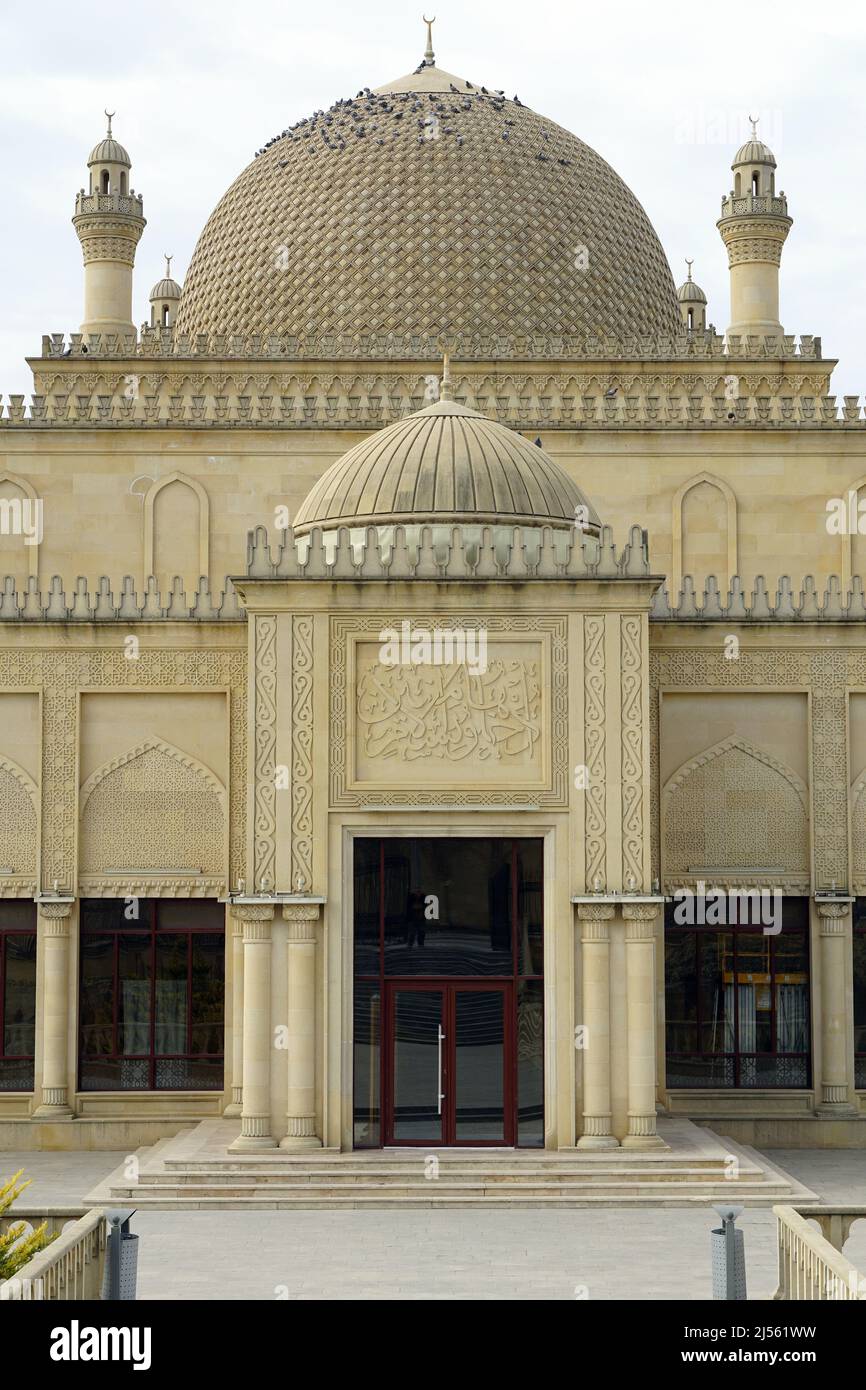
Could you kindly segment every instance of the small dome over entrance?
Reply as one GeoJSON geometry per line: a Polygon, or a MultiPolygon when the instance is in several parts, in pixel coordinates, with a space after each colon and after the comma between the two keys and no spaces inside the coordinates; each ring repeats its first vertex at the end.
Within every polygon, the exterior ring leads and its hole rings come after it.
{"type": "Polygon", "coordinates": [[[561,529],[572,528],[578,519],[587,530],[597,530],[600,524],[593,505],[561,467],[542,449],[514,431],[457,402],[442,399],[360,442],[329,468],[309,493],[295,517],[294,532],[301,535],[316,525],[324,528],[432,524],[552,526],[561,529]]]}

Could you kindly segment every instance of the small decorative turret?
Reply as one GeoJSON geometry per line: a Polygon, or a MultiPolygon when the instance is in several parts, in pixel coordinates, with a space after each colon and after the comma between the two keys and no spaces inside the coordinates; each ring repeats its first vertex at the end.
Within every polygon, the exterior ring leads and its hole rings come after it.
{"type": "Polygon", "coordinates": [[[150,323],[152,327],[164,328],[173,326],[183,287],[171,277],[171,264],[172,256],[165,254],[166,268],[165,276],[155,284],[150,293],[151,317],[150,323]]]}
{"type": "Polygon", "coordinates": [[[706,324],[707,297],[703,290],[693,281],[691,270],[693,259],[685,258],[688,269],[687,280],[680,285],[677,291],[677,297],[684,325],[688,331],[705,331],[706,324]]]}
{"type": "Polygon", "coordinates": [[[782,249],[792,224],[784,193],[775,191],[776,160],[770,148],[757,138],[757,119],[751,118],[752,137],[739,149],[732,164],[734,187],[722,200],[721,216],[717,225],[728,250],[731,286],[731,320],[728,335],[779,336],[784,332],[779,317],[779,271],[782,249]]]}
{"type": "Polygon", "coordinates": [[[143,214],[142,198],[129,187],[131,163],[128,153],[112,134],[113,113],[106,112],[108,123],[107,135],[92,150],[88,160],[89,186],[77,195],[73,224],[82,246],[85,274],[85,303],[81,334],[135,334],[132,312],[132,279],[136,247],[146,224],[143,214]]]}

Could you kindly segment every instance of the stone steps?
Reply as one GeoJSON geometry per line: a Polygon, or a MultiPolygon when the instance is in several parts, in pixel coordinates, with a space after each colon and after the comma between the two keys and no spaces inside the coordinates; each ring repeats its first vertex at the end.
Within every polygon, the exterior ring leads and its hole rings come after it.
{"type": "MultiPolygon", "coordinates": [[[[311,1184],[332,1187],[355,1185],[386,1185],[403,1186],[432,1181],[424,1177],[423,1164],[390,1168],[347,1168],[341,1171],[323,1169],[269,1170],[251,1170],[243,1169],[184,1172],[142,1172],[138,1181],[140,1187],[213,1186],[218,1188],[254,1185],[265,1187],[291,1187],[311,1184]]],[[[717,1184],[723,1180],[717,1169],[697,1172],[684,1167],[675,1167],[650,1175],[633,1166],[616,1172],[567,1169],[556,1171],[499,1167],[480,1171],[441,1165],[436,1182],[472,1186],[505,1183],[553,1185],[582,1182],[595,1186],[607,1181],[619,1184],[631,1182],[666,1184],[670,1183],[717,1184]]],[[[759,1168],[740,1175],[739,1183],[745,1180],[763,1181],[763,1174],[759,1168]]]]}
{"type": "Polygon", "coordinates": [[[342,1153],[332,1150],[293,1153],[277,1149],[235,1155],[226,1151],[237,1130],[219,1121],[207,1121],[139,1153],[139,1173],[133,1182],[121,1166],[87,1199],[94,1204],[132,1204],[141,1209],[337,1209],[482,1207],[487,1208],[551,1206],[569,1208],[604,1206],[646,1207],[709,1206],[723,1202],[762,1207],[815,1197],[759,1154],[684,1121],[671,1122],[666,1129],[668,1148],[643,1152],[623,1150],[598,1151],[440,1150],[382,1150],[342,1153]],[[438,1177],[427,1178],[429,1159],[438,1158],[438,1177]],[[731,1157],[738,1161],[732,1177],[731,1157]]]}

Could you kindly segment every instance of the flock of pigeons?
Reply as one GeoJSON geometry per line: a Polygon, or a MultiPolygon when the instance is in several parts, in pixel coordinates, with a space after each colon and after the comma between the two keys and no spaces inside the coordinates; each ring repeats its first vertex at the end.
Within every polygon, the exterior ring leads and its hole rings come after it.
{"type": "MultiPolygon", "coordinates": [[[[504,113],[507,104],[504,92],[478,88],[466,80],[464,90],[449,82],[449,93],[375,93],[368,87],[361,90],[354,99],[340,100],[328,110],[319,110],[276,135],[256,152],[256,159],[282,140],[303,145],[306,141],[311,154],[320,148],[339,152],[356,140],[368,140],[382,147],[399,136],[402,127],[390,124],[406,121],[411,127],[413,116],[417,125],[417,143],[422,144],[433,138],[452,137],[459,148],[467,137],[459,128],[461,115],[482,102],[496,113],[504,113]]],[[[536,160],[569,166],[573,161],[538,151],[535,155],[536,160]]],[[[515,122],[510,116],[504,115],[500,138],[508,143],[515,122]]],[[[511,103],[519,108],[523,106],[516,94],[511,103]]],[[[542,139],[549,141],[549,132],[542,130],[542,139]]],[[[279,160],[280,167],[286,167],[291,160],[279,160]]],[[[415,72],[423,72],[426,65],[422,64],[415,72]]]]}

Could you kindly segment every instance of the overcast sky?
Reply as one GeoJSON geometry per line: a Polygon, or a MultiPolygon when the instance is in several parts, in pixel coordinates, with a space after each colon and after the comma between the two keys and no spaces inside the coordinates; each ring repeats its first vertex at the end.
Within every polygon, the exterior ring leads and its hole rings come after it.
{"type": "MultiPolygon", "coordinates": [[[[787,332],[820,334],[825,355],[841,361],[832,381],[837,396],[866,392],[864,225],[866,206],[863,145],[866,128],[866,5],[845,0],[819,6],[799,0],[728,0],[722,5],[622,0],[605,7],[540,0],[518,5],[512,0],[427,0],[436,15],[434,45],[439,66],[520,99],[577,134],[612,164],[641,201],[658,233],[678,284],[685,276],[684,256],[695,257],[694,276],[709,294],[709,318],[723,331],[729,317],[726,254],[715,226],[721,195],[731,187],[730,161],[754,114],[778,161],[777,186],[786,192],[794,224],[781,260],[781,318],[787,332]]],[[[215,203],[264,141],[312,110],[412,71],[422,57],[425,37],[419,2],[336,0],[320,7],[288,0],[191,0],[124,5],[3,0],[0,152],[4,169],[0,253],[4,284],[0,317],[0,393],[31,391],[24,357],[39,351],[42,333],[77,330],[84,310],[81,252],[71,222],[76,191],[86,183],[86,154],[104,132],[103,108],[116,110],[114,133],[131,153],[133,187],[143,194],[147,225],[136,258],[134,319],[148,318],[147,292],[162,272],[164,250],[175,254],[173,273],[182,280],[196,239],[215,203]]]]}

